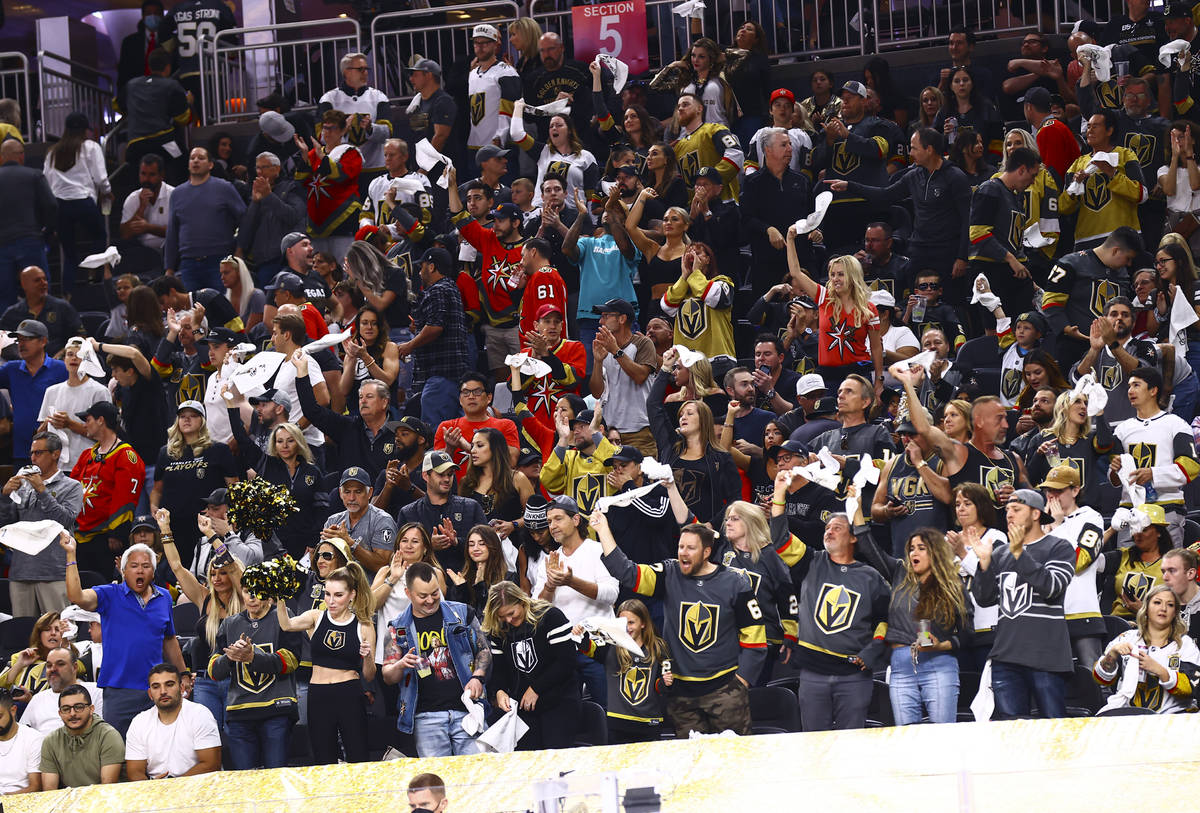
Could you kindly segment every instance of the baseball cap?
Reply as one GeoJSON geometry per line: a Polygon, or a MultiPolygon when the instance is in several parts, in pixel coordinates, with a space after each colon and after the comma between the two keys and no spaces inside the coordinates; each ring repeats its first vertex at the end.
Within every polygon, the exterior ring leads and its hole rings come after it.
{"type": "Polygon", "coordinates": [[[563,317],[562,308],[556,304],[552,303],[548,303],[539,307],[535,316],[535,321],[540,320],[550,313],[556,313],[563,317]]]}
{"type": "Polygon", "coordinates": [[[221,487],[213,490],[207,497],[201,499],[206,503],[213,506],[218,505],[228,505],[228,488],[221,487]]]}
{"type": "Polygon", "coordinates": [[[795,102],[795,95],[791,90],[784,88],[778,88],[771,93],[769,103],[773,105],[774,101],[780,98],[784,98],[793,103],[795,102]]]}
{"type": "Polygon", "coordinates": [[[897,434],[905,434],[916,435],[920,433],[912,422],[907,418],[906,418],[898,424],[895,429],[897,434]]]}
{"type": "Polygon", "coordinates": [[[816,310],[817,308],[816,303],[811,298],[806,295],[802,295],[794,299],[804,308],[811,310],[816,310]]]}
{"type": "Polygon", "coordinates": [[[1190,19],[1193,15],[1191,7],[1187,4],[1183,2],[1173,2],[1167,8],[1165,14],[1165,19],[1190,19]]]}
{"type": "Polygon", "coordinates": [[[634,177],[638,177],[640,174],[635,166],[626,164],[619,167],[615,170],[619,174],[625,174],[634,177]]]}
{"type": "Polygon", "coordinates": [[[149,530],[155,532],[160,530],[156,520],[150,515],[141,515],[135,517],[129,531],[131,535],[140,530],[149,530]]]}
{"type": "Polygon", "coordinates": [[[869,302],[877,307],[885,307],[894,309],[896,307],[895,298],[889,291],[881,289],[881,290],[872,291],[869,297],[869,302]]]}
{"type": "Polygon", "coordinates": [[[280,271],[275,276],[270,284],[266,286],[265,291],[285,290],[291,293],[302,293],[305,289],[304,282],[300,276],[290,271],[280,271]]]}
{"type": "Polygon", "coordinates": [[[477,24],[472,30],[471,39],[483,38],[490,39],[499,42],[501,39],[500,32],[496,27],[489,24],[477,24]]]}
{"type": "Polygon", "coordinates": [[[541,454],[532,448],[524,447],[520,449],[517,461],[517,467],[524,466],[543,460],[541,454]]]}
{"type": "Polygon", "coordinates": [[[105,400],[94,403],[86,410],[75,414],[81,420],[85,420],[89,417],[96,418],[104,418],[109,428],[115,428],[119,425],[120,417],[117,407],[113,402],[105,400]]]}
{"type": "Polygon", "coordinates": [[[372,486],[371,480],[368,473],[363,467],[353,466],[344,470],[339,481],[339,487],[349,482],[356,482],[361,484],[368,488],[372,486]]]}
{"type": "Polygon", "coordinates": [[[441,274],[445,275],[452,268],[452,261],[449,253],[443,248],[435,246],[426,250],[421,257],[420,263],[432,263],[441,274]]]}
{"type": "Polygon", "coordinates": [[[439,63],[431,59],[425,58],[420,60],[408,69],[411,71],[425,71],[439,77],[442,77],[442,69],[439,63]]]}
{"type": "Polygon", "coordinates": [[[861,82],[853,80],[846,82],[841,89],[842,93],[848,92],[853,93],[863,98],[867,98],[869,94],[867,87],[861,82]]]}
{"type": "Polygon", "coordinates": [[[261,131],[273,141],[280,143],[292,142],[295,134],[295,127],[284,116],[277,112],[270,110],[261,114],[259,118],[259,126],[261,131]]]}
{"type": "Polygon", "coordinates": [[[615,298],[607,301],[601,305],[592,307],[592,312],[597,314],[614,313],[626,315],[631,320],[635,318],[635,312],[632,304],[623,299],[615,298]]]}
{"type": "Polygon", "coordinates": [[[1152,525],[1160,525],[1165,526],[1167,522],[1165,511],[1162,506],[1152,503],[1144,503],[1133,509],[1141,512],[1150,519],[1152,525]]]}
{"type": "Polygon", "coordinates": [[[1048,112],[1051,107],[1051,95],[1049,90],[1040,86],[1036,86],[1029,89],[1019,100],[1020,103],[1028,103],[1036,109],[1042,112],[1048,112]]]}
{"type": "Polygon", "coordinates": [[[791,454],[796,455],[807,454],[808,450],[805,444],[797,440],[789,440],[782,443],[767,450],[767,456],[774,461],[781,452],[785,451],[791,454]]]}
{"type": "Polygon", "coordinates": [[[177,414],[186,409],[190,409],[196,412],[206,419],[206,409],[201,402],[194,400],[187,400],[180,403],[176,410],[177,414]]]}
{"type": "Polygon", "coordinates": [[[430,427],[425,422],[414,416],[406,415],[398,420],[387,424],[389,430],[394,432],[403,429],[419,435],[432,444],[434,434],[430,427]]]}
{"type": "Polygon", "coordinates": [[[569,422],[571,424],[581,423],[590,424],[594,418],[594,410],[589,409],[585,409],[576,413],[575,417],[571,418],[569,422]]]}
{"type": "Polygon", "coordinates": [[[286,393],[276,389],[271,389],[258,396],[252,396],[247,399],[252,406],[269,403],[274,403],[289,410],[291,409],[291,402],[286,393]]]}
{"type": "Polygon", "coordinates": [[[488,144],[480,148],[476,153],[476,163],[481,166],[483,162],[497,157],[510,158],[511,150],[506,150],[492,144],[488,144]]]}
{"type": "Polygon", "coordinates": [[[491,215],[495,218],[501,218],[522,220],[523,216],[519,207],[515,203],[507,202],[501,204],[491,211],[491,215]]]}
{"type": "Polygon", "coordinates": [[[1073,467],[1069,465],[1060,465],[1051,469],[1043,482],[1039,484],[1038,488],[1062,489],[1073,486],[1078,487],[1081,483],[1079,472],[1073,467]]]}
{"type": "Polygon", "coordinates": [[[1036,311],[1030,311],[1019,314],[1013,325],[1018,322],[1026,322],[1033,326],[1041,335],[1045,336],[1049,331],[1048,321],[1043,314],[1036,311]]]}
{"type": "Polygon", "coordinates": [[[449,470],[454,470],[456,467],[450,455],[443,451],[431,451],[426,453],[422,465],[422,473],[432,472],[439,473],[444,473],[449,470]]]}
{"type": "Polygon", "coordinates": [[[837,410],[836,401],[836,396],[827,395],[819,400],[814,407],[809,413],[809,417],[816,417],[834,414],[837,410]]]}
{"type": "Polygon", "coordinates": [[[215,342],[232,345],[237,344],[239,339],[238,334],[234,331],[226,327],[220,326],[211,328],[206,338],[210,343],[215,342]]]}
{"type": "Polygon", "coordinates": [[[805,396],[819,391],[823,392],[828,389],[824,379],[818,374],[810,373],[801,376],[797,383],[796,394],[799,396],[805,396]]]}
{"type": "Polygon", "coordinates": [[[564,495],[558,495],[552,499],[547,507],[547,511],[553,509],[559,509],[571,515],[575,515],[580,513],[579,507],[576,501],[571,497],[564,495]]]}
{"type": "Polygon", "coordinates": [[[614,461],[638,463],[642,463],[644,459],[644,454],[636,447],[629,445],[624,445],[619,447],[615,453],[609,459],[610,463],[614,461]]]}
{"type": "Polygon", "coordinates": [[[523,516],[525,528],[532,531],[545,530],[548,526],[547,511],[549,504],[540,494],[534,494],[528,500],[525,507],[523,516]]]}
{"type": "Polygon", "coordinates": [[[1039,492],[1032,489],[1018,489],[1013,492],[1008,501],[1008,504],[1021,504],[1035,509],[1044,513],[1046,504],[1044,496],[1039,492]]]}
{"type": "Polygon", "coordinates": [[[697,173],[696,177],[701,178],[718,185],[724,185],[724,180],[717,169],[711,166],[706,166],[697,173]]]}
{"type": "Polygon", "coordinates": [[[300,232],[290,232],[281,239],[280,248],[280,253],[286,255],[287,250],[308,237],[305,234],[300,232]]]}
{"type": "Polygon", "coordinates": [[[35,338],[33,337],[48,338],[48,331],[46,325],[35,319],[25,319],[20,322],[16,330],[10,333],[10,336],[14,338],[18,337],[35,338]]]}

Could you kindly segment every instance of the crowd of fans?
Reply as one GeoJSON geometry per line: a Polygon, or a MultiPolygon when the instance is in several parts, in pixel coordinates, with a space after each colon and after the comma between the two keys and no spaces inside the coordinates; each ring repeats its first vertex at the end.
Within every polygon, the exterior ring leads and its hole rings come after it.
{"type": "Polygon", "coordinates": [[[7,554],[12,611],[34,631],[0,676],[0,783],[4,793],[287,764],[294,725],[303,724],[316,763],[370,759],[372,717],[395,721],[393,745],[422,756],[573,746],[597,704],[609,743],[753,728],[751,694],[775,681],[793,688],[803,730],[859,728],[877,716],[883,684],[895,724],[983,717],[1066,716],[1070,706],[1151,714],[1192,710],[1200,620],[1195,499],[1200,317],[1194,249],[1200,208],[1190,48],[1200,41],[1190,5],[1149,13],[1141,0],[1104,27],[1081,23],[1060,60],[1043,34],[1027,33],[1002,82],[972,61],[973,35],[951,33],[948,62],[911,101],[878,57],[857,77],[815,71],[810,96],[767,82],[764,30],[747,21],[730,52],[703,38],[653,82],[615,81],[612,61],[576,62],[530,19],[512,26],[516,65],[490,23],[472,27],[473,58],[450,67],[423,58],[404,73],[415,94],[404,108],[371,85],[367,56],[347,53],[313,120],[268,97],[248,148],[226,134],[183,152],[190,95],[160,4],[146,0],[140,62],[121,88],[140,187],[123,198],[116,251],[105,251],[99,208],[114,196],[86,119],[74,114],[40,171],[25,167],[19,138],[0,142],[0,188],[25,201],[0,232],[0,324],[12,337],[0,375],[15,472],[0,495],[0,518],[16,540],[7,554]],[[288,490],[300,508],[269,534],[237,527],[229,487],[255,477],[288,490]],[[242,577],[287,555],[300,562],[301,588],[286,601],[248,590],[242,577]],[[109,296],[109,320],[87,332],[70,300],[91,283],[109,296]],[[63,298],[49,294],[44,230],[60,234],[63,298]],[[31,554],[28,545],[47,519],[66,530],[31,554]],[[1194,44],[1160,62],[1158,49],[1173,38],[1194,44]]]}

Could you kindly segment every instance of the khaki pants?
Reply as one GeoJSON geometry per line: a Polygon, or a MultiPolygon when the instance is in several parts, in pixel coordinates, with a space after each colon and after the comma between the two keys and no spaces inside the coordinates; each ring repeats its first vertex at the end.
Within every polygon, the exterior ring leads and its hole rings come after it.
{"type": "Polygon", "coordinates": [[[623,445],[629,445],[636,448],[648,457],[655,457],[657,460],[657,446],[650,428],[647,427],[637,431],[629,433],[621,432],[621,440],[623,445]]]}
{"type": "Polygon", "coordinates": [[[13,613],[17,617],[38,617],[47,612],[58,612],[68,605],[65,581],[11,581],[9,587],[13,613]]]}

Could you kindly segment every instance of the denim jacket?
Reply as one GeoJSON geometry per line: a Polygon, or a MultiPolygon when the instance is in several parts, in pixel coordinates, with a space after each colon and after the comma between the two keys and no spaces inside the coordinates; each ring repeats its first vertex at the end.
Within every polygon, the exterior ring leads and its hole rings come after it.
{"type": "MultiPolygon", "coordinates": [[[[440,604],[446,633],[446,640],[450,655],[460,682],[464,686],[472,678],[474,661],[478,652],[487,646],[476,621],[472,619],[472,610],[469,606],[456,602],[443,600],[440,604]]],[[[403,733],[412,733],[417,703],[418,680],[415,670],[405,670],[400,681],[397,728],[403,733]]],[[[389,623],[389,628],[400,653],[408,652],[417,638],[412,609],[410,605],[395,619],[389,623]]]]}

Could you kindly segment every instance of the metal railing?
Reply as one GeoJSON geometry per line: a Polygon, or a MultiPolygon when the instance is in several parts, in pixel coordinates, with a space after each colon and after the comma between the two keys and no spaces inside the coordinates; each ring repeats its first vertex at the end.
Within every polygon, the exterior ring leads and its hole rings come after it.
{"type": "Polygon", "coordinates": [[[329,20],[288,23],[252,28],[232,29],[218,32],[214,38],[201,40],[202,59],[206,68],[202,73],[202,120],[205,125],[257,118],[256,100],[277,90],[291,100],[294,109],[316,108],[321,96],[338,85],[342,78],[338,63],[344,54],[362,51],[361,31],[357,21],[349,18],[334,18],[329,20]],[[313,31],[329,31],[324,36],[315,35],[313,31]]]}
{"type": "Polygon", "coordinates": [[[33,129],[31,125],[34,103],[30,93],[29,68],[28,58],[20,52],[0,52],[0,98],[12,99],[18,102],[21,112],[21,120],[19,126],[23,138],[28,144],[32,139],[33,129]]]}
{"type": "MultiPolygon", "coordinates": [[[[648,55],[652,70],[656,70],[684,56],[691,41],[700,36],[711,36],[712,22],[706,18],[686,19],[672,12],[672,8],[682,0],[646,0],[648,55]]],[[[531,0],[529,16],[536,20],[543,31],[555,31],[564,39],[567,54],[573,54],[572,21],[572,10],[558,8],[561,0],[531,0]]],[[[721,5],[725,4],[726,0],[720,0],[721,5]]]]}
{"type": "Polygon", "coordinates": [[[1040,30],[1042,9],[1041,0],[958,0],[949,3],[943,0],[891,0],[884,11],[881,7],[876,25],[876,52],[919,45],[944,43],[951,29],[957,26],[964,26],[978,35],[1001,35],[1040,30]]]}
{"type": "Polygon", "coordinates": [[[378,15],[372,20],[370,30],[371,57],[376,71],[373,84],[386,92],[390,99],[400,101],[410,99],[413,93],[403,69],[411,64],[415,58],[431,58],[448,71],[457,60],[465,59],[468,63],[472,55],[471,27],[484,21],[497,27],[502,35],[502,49],[507,46],[507,25],[520,17],[520,6],[511,0],[484,0],[464,5],[390,12],[378,15]]]}
{"type": "Polygon", "coordinates": [[[1102,25],[1113,16],[1121,14],[1123,10],[1123,4],[1117,0],[1052,0],[1054,4],[1055,27],[1058,32],[1065,33],[1070,31],[1078,20],[1095,20],[1102,25]]]}
{"type": "Polygon", "coordinates": [[[37,62],[41,121],[44,139],[61,137],[67,115],[74,111],[84,112],[97,136],[105,135],[114,118],[113,106],[114,84],[111,78],[93,67],[47,51],[39,51],[37,62]]]}

